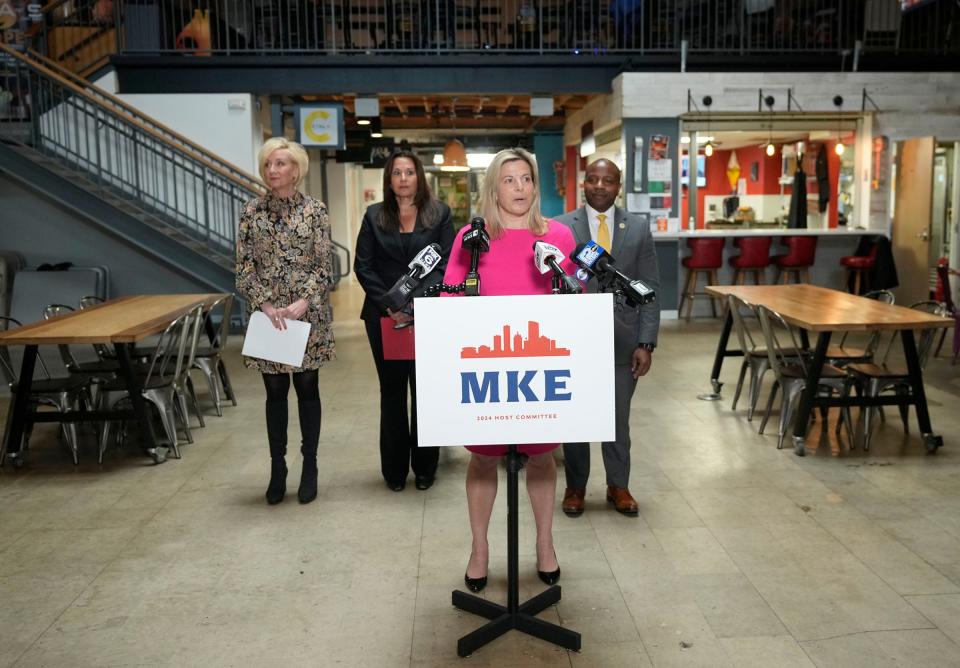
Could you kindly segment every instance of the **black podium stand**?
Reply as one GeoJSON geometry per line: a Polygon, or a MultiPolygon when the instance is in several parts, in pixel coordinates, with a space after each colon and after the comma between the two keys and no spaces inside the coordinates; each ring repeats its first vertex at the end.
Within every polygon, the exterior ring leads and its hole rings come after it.
{"type": "Polygon", "coordinates": [[[452,592],[452,602],[455,607],[490,620],[487,624],[459,639],[457,652],[460,657],[465,657],[510,630],[517,630],[574,651],[580,651],[581,637],[579,633],[536,618],[537,614],[561,599],[561,586],[554,585],[526,602],[519,604],[518,565],[518,481],[521,464],[516,445],[510,445],[506,460],[507,472],[508,526],[508,577],[507,605],[503,606],[465,592],[457,590],[452,592]]]}

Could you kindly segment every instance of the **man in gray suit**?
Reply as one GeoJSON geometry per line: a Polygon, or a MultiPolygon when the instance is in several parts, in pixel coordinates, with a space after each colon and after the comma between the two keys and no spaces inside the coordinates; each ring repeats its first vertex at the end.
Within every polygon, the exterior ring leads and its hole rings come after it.
{"type": "MultiPolygon", "coordinates": [[[[587,166],[583,187],[587,206],[555,218],[571,228],[578,244],[593,240],[610,252],[619,270],[626,275],[642,281],[655,290],[659,289],[659,277],[654,243],[648,224],[614,204],[621,187],[620,169],[610,160],[599,159],[587,166]]],[[[658,333],[660,317],[658,302],[635,309],[625,307],[614,314],[615,396],[616,441],[603,442],[601,446],[607,481],[607,500],[621,513],[632,516],[638,513],[637,503],[629,492],[630,452],[629,418],[630,406],[638,378],[649,371],[658,333]]],[[[567,516],[575,517],[583,513],[587,482],[590,469],[590,452],[588,443],[565,443],[564,452],[567,485],[562,507],[567,516]]],[[[587,286],[587,292],[597,292],[596,279],[591,279],[587,286]]]]}

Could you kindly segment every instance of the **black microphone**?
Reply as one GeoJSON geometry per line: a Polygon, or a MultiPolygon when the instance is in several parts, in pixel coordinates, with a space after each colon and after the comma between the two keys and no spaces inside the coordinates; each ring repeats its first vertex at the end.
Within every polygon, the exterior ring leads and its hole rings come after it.
{"type": "Polygon", "coordinates": [[[582,292],[582,286],[577,279],[567,274],[559,264],[558,260],[563,260],[564,256],[561,250],[555,246],[546,242],[538,240],[533,245],[535,265],[542,275],[552,270],[554,275],[554,291],[563,294],[578,294],[582,292]]]}
{"type": "Polygon", "coordinates": [[[414,291],[420,286],[422,279],[440,264],[442,257],[440,253],[441,247],[436,243],[432,243],[418,252],[408,265],[408,270],[385,294],[383,299],[385,306],[394,312],[399,311],[411,301],[414,295],[414,291]]]}
{"type": "Polygon", "coordinates": [[[624,298],[629,306],[634,307],[647,304],[655,301],[656,295],[654,290],[638,279],[632,279],[622,273],[614,267],[615,260],[603,247],[592,241],[588,241],[577,246],[571,254],[570,259],[588,274],[596,277],[602,290],[612,289],[615,294],[624,298]]]}
{"type": "Polygon", "coordinates": [[[462,249],[470,249],[471,255],[470,269],[465,278],[464,296],[480,296],[480,277],[477,270],[480,253],[489,251],[490,245],[490,238],[485,229],[485,219],[480,216],[475,216],[471,221],[471,229],[462,236],[462,249]]]}

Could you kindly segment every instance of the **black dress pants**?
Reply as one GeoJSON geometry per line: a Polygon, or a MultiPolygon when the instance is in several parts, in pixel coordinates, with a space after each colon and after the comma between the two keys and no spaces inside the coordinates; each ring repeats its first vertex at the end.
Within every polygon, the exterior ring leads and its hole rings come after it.
{"type": "Polygon", "coordinates": [[[364,320],[380,384],[380,450],[382,475],[387,483],[404,483],[411,466],[415,476],[431,478],[435,476],[440,450],[436,447],[421,448],[417,446],[415,364],[413,360],[384,360],[379,319],[364,320]],[[408,411],[408,387],[410,407],[408,411]]]}

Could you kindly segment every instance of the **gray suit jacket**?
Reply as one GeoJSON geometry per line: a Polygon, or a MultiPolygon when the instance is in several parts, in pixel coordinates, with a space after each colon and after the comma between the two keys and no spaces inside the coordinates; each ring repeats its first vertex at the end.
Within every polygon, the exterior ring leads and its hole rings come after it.
{"type": "MultiPolygon", "coordinates": [[[[615,260],[615,266],[624,274],[634,279],[639,279],[655,290],[659,292],[659,275],[655,247],[648,223],[632,215],[620,207],[616,207],[614,224],[612,249],[607,249],[615,260]]],[[[660,318],[659,300],[635,310],[627,308],[615,312],[614,330],[615,364],[629,364],[638,342],[657,343],[660,318]]],[[[585,207],[554,218],[572,229],[577,245],[591,240],[588,218],[585,207]]],[[[597,292],[597,282],[592,278],[587,285],[587,292],[597,292]]]]}

